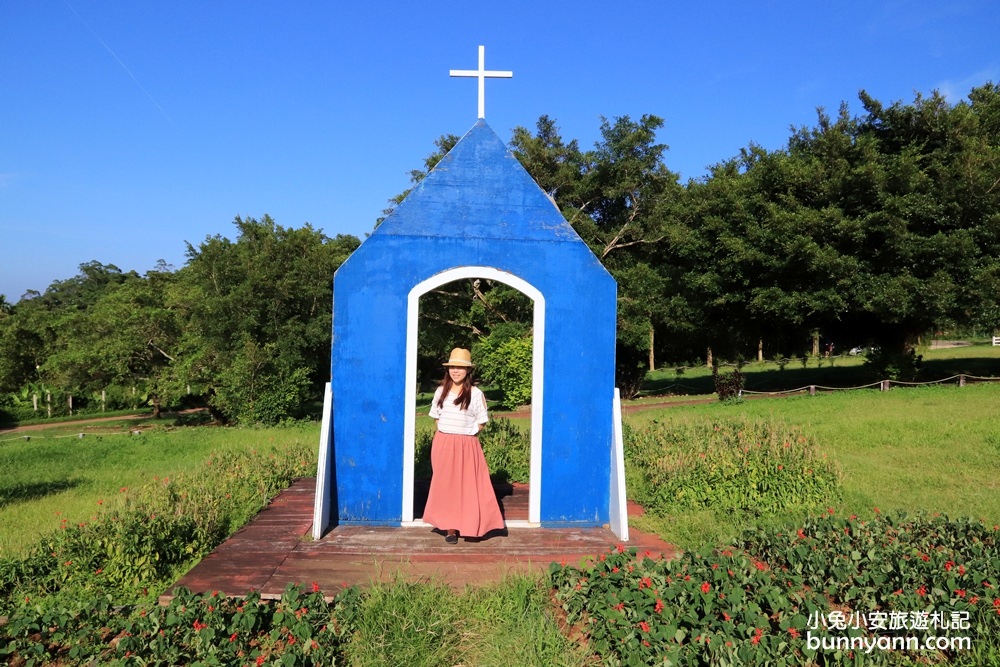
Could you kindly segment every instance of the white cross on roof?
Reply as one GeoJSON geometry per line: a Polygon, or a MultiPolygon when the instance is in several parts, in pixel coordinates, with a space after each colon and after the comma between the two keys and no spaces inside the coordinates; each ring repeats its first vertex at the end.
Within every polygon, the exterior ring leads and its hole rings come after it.
{"type": "Polygon", "coordinates": [[[478,48],[479,60],[478,70],[450,70],[450,76],[455,77],[474,77],[478,78],[478,118],[482,119],[485,118],[485,78],[512,78],[514,72],[510,71],[491,71],[485,70],[485,47],[481,44],[478,48]]]}

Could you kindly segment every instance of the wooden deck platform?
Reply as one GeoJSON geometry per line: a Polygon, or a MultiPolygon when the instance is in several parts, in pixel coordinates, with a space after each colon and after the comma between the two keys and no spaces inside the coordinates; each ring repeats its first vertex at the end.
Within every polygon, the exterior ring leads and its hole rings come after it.
{"type": "MultiPolygon", "coordinates": [[[[457,588],[501,580],[506,574],[521,571],[545,572],[551,562],[575,563],[613,548],[619,541],[608,528],[512,528],[475,540],[461,540],[455,545],[446,544],[441,533],[429,528],[337,526],[318,541],[310,538],[315,482],[312,478],[298,480],[255,517],[174,584],[160,601],[168,601],[174,588],[183,587],[196,592],[218,591],[229,596],[241,596],[255,589],[265,598],[278,598],[289,583],[318,584],[328,595],[353,585],[366,586],[376,580],[388,580],[400,575],[409,580],[431,580],[445,582],[457,588]]],[[[528,491],[525,485],[495,484],[505,519],[527,519],[528,491]]],[[[676,549],[656,537],[630,529],[629,546],[669,557],[676,555],[676,549]]],[[[419,517],[425,490],[417,483],[415,512],[419,517]]],[[[630,515],[642,509],[630,503],[630,515]]]]}

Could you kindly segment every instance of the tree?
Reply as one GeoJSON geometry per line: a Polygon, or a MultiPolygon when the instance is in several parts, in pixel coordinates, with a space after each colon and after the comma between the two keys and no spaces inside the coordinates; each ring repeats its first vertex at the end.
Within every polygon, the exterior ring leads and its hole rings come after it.
{"type": "Polygon", "coordinates": [[[273,421],[286,417],[286,406],[299,406],[328,379],[332,310],[332,274],[360,243],[356,237],[344,235],[331,239],[307,224],[300,229],[284,228],[266,215],[261,220],[237,218],[233,221],[239,233],[235,242],[220,236],[209,237],[197,247],[188,244],[188,264],[180,271],[168,303],[181,314],[184,326],[170,374],[174,394],[187,385],[206,397],[218,418],[235,421],[273,421]]]}

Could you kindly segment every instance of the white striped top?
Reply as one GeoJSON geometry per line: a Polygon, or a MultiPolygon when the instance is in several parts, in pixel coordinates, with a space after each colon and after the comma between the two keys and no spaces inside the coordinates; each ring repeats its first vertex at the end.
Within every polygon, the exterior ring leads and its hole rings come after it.
{"type": "Polygon", "coordinates": [[[443,387],[439,386],[435,392],[430,411],[429,416],[437,420],[438,430],[444,433],[470,435],[476,435],[479,430],[479,426],[487,423],[488,419],[486,401],[484,394],[478,387],[473,386],[470,404],[468,410],[462,410],[460,406],[455,405],[453,394],[446,398],[442,407],[437,406],[443,387]]]}

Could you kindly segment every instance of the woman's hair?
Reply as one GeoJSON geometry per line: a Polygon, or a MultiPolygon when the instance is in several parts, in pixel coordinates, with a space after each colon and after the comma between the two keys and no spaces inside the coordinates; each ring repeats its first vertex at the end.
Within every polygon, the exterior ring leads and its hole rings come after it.
{"type": "MultiPolygon", "coordinates": [[[[462,410],[467,410],[471,402],[472,374],[472,369],[470,368],[467,373],[460,392],[453,403],[460,406],[462,410]]],[[[440,384],[442,391],[438,403],[439,408],[443,407],[444,401],[449,394],[454,384],[450,376],[448,369],[446,367],[443,379],[440,384]]]]}

